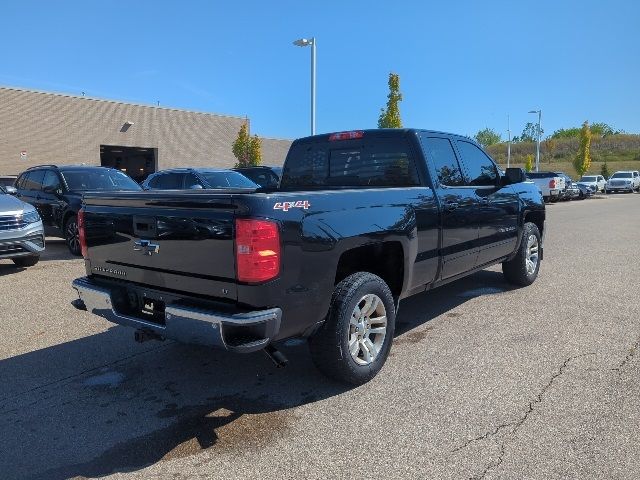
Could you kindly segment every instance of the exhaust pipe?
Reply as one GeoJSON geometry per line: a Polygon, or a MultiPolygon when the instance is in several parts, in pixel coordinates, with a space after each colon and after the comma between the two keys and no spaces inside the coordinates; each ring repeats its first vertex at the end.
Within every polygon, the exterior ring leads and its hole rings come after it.
{"type": "Polygon", "coordinates": [[[273,361],[277,368],[283,368],[288,364],[288,360],[284,354],[273,346],[274,345],[268,344],[264,349],[265,354],[273,361]]]}

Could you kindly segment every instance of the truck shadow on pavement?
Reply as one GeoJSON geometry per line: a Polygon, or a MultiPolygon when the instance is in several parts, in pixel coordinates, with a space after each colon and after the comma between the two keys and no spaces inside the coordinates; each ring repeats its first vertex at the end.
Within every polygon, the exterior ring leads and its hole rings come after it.
{"type": "MultiPolygon", "coordinates": [[[[171,342],[134,344],[132,329],[115,326],[103,332],[0,361],[0,432],[0,471],[4,480],[24,478],[59,480],[77,476],[98,477],[117,472],[135,471],[161,461],[195,455],[206,449],[223,456],[258,451],[284,436],[304,418],[293,408],[345,393],[353,388],[326,380],[313,366],[304,341],[291,339],[281,347],[289,358],[289,366],[278,370],[263,353],[236,355],[171,342]]],[[[397,348],[410,348],[402,343],[416,343],[423,338],[411,339],[414,329],[455,308],[474,296],[509,289],[499,272],[484,271],[433,292],[423,293],[402,302],[396,331],[397,348]]],[[[80,311],[79,320],[88,320],[80,311]]]]}

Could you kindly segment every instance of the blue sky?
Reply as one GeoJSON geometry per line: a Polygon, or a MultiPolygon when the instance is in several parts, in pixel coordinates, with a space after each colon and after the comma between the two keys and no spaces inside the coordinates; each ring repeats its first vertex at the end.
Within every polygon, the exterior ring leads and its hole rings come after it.
{"type": "Polygon", "coordinates": [[[310,49],[291,45],[297,37],[317,37],[317,132],[375,127],[380,109],[386,102],[388,72],[399,73],[404,99],[400,109],[405,126],[436,129],[471,135],[488,125],[506,137],[508,113],[513,134],[520,134],[525,123],[536,119],[528,110],[542,108],[544,133],[590,121],[601,121],[633,133],[640,133],[640,1],[470,1],[428,2],[326,1],[322,2],[264,1],[223,2],[211,1],[59,1],[3,0],[0,15],[0,85],[39,89],[134,102],[249,117],[253,132],[267,137],[292,138],[309,134],[309,103],[310,49]]]}

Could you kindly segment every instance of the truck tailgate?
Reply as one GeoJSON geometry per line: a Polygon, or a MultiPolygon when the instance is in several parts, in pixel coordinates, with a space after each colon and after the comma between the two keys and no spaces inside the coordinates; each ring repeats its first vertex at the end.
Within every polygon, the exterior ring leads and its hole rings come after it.
{"type": "Polygon", "coordinates": [[[85,196],[84,217],[87,247],[86,267],[89,274],[124,280],[150,286],[233,300],[237,299],[233,233],[234,225],[234,212],[233,193],[210,193],[160,192],[145,192],[106,194],[90,194],[85,196]]]}

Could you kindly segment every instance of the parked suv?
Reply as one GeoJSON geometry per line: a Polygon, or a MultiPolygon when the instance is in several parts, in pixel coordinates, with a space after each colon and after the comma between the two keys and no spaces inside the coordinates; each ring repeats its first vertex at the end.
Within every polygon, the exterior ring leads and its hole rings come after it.
{"type": "Polygon", "coordinates": [[[602,175],[583,175],[577,183],[583,185],[587,186],[592,188],[595,193],[597,193],[600,191],[605,191],[607,181],[605,179],[602,175]]]}
{"type": "Polygon", "coordinates": [[[282,167],[258,166],[253,167],[244,167],[234,168],[234,170],[242,174],[259,185],[264,188],[277,188],[282,172],[282,167]]]}
{"type": "Polygon", "coordinates": [[[46,234],[64,238],[71,253],[75,255],[81,254],[78,232],[77,213],[81,206],[82,196],[86,191],[100,191],[141,190],[140,186],[128,176],[119,170],[105,167],[70,165],[66,166],[44,165],[31,168],[21,174],[16,181],[16,196],[21,200],[34,206],[40,215],[46,234]]]}
{"type": "Polygon", "coordinates": [[[22,267],[33,266],[39,261],[40,253],[44,250],[45,246],[43,227],[40,217],[34,207],[21,201],[9,194],[4,186],[0,185],[0,259],[10,259],[18,266],[22,267]]]}
{"type": "Polygon", "coordinates": [[[179,168],[175,169],[165,170],[152,174],[142,183],[142,187],[146,190],[177,190],[200,189],[222,189],[245,188],[257,189],[259,186],[241,174],[231,170],[204,168],[179,168]]]}
{"type": "Polygon", "coordinates": [[[617,171],[608,179],[606,186],[606,192],[623,191],[629,192],[640,191],[640,176],[638,171],[617,171]]]}

